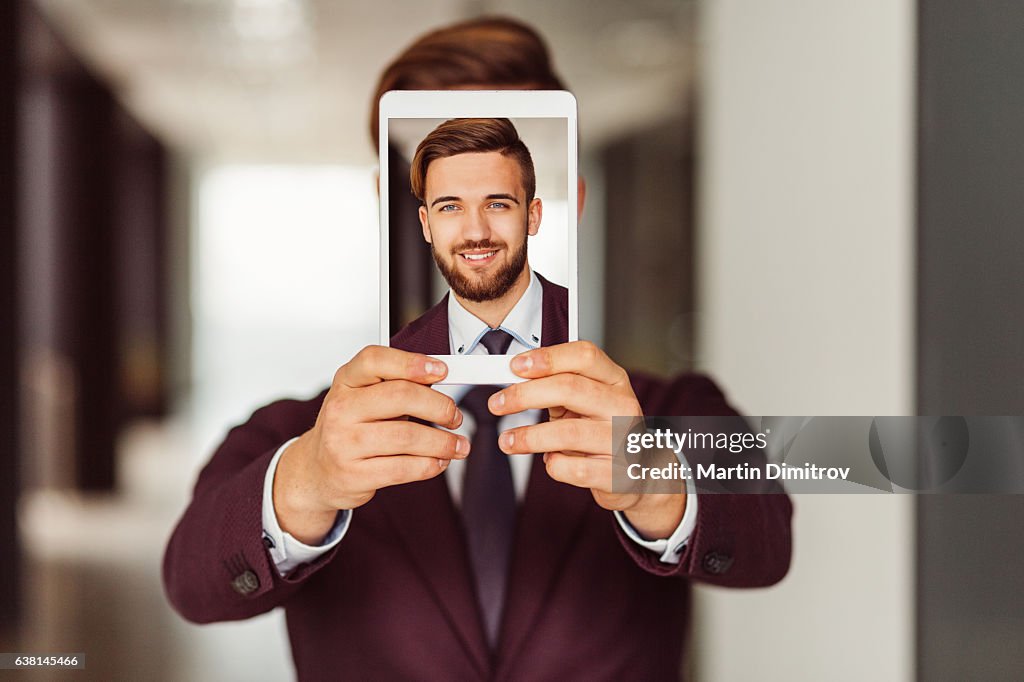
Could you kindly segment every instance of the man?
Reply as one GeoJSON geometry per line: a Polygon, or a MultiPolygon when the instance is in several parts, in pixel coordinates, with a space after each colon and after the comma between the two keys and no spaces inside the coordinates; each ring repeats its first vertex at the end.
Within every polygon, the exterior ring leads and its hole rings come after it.
{"type": "MultiPolygon", "coordinates": [[[[297,670],[303,679],[676,679],[679,673],[691,578],[721,585],[754,586],[777,582],[788,569],[790,504],[785,495],[641,495],[611,490],[611,417],[668,414],[735,414],[716,387],[704,377],[681,376],[668,383],[626,372],[588,342],[565,343],[565,326],[559,324],[557,289],[542,285],[540,346],[514,356],[510,367],[527,381],[496,391],[482,407],[432,389],[447,370],[433,355],[451,352],[451,301],[476,309],[488,330],[500,328],[529,294],[533,276],[517,300],[493,287],[497,269],[512,260],[518,239],[505,225],[484,237],[481,219],[449,230],[448,215],[431,213],[441,189],[446,167],[459,176],[471,152],[427,163],[440,173],[424,175],[422,226],[438,258],[468,280],[470,297],[458,293],[401,331],[388,348],[367,347],[339,369],[330,388],[311,401],[280,401],[258,410],[246,424],[232,430],[199,477],[193,499],[169,542],[163,571],[169,599],[185,617],[198,622],[244,618],[284,605],[297,670]],[[510,499],[508,457],[520,463],[510,499]],[[488,546],[486,528],[509,534],[488,546]],[[485,255],[480,269],[465,255],[485,255]],[[493,306],[481,292],[499,293],[493,306]]],[[[396,87],[547,87],[554,81],[543,44],[532,30],[508,20],[483,20],[443,29],[419,40],[386,71],[381,90],[396,87]]],[[[532,228],[522,173],[509,195],[521,199],[517,229],[532,228]]],[[[520,288],[527,268],[514,276],[520,288]]]]}
{"type": "MultiPolygon", "coordinates": [[[[455,333],[468,332],[451,343],[454,353],[467,354],[478,348],[478,334],[488,329],[499,329],[532,284],[539,289],[528,265],[528,238],[537,234],[542,220],[542,201],[535,196],[535,171],[531,155],[509,119],[455,119],[439,125],[418,145],[410,172],[411,191],[421,203],[418,213],[423,236],[431,248],[435,263],[453,291],[447,307],[467,323],[459,326],[455,333]]],[[[527,328],[505,330],[522,349],[537,347],[538,331],[527,328]]],[[[567,292],[560,286],[557,295],[567,299],[567,292]]]]}

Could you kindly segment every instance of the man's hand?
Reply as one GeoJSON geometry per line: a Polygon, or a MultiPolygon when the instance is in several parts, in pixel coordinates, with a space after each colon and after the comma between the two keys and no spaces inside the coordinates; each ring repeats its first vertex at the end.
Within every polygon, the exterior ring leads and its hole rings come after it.
{"type": "Polygon", "coordinates": [[[681,522],[686,502],[686,494],[644,494],[637,492],[613,492],[612,416],[644,416],[626,373],[595,345],[585,340],[532,350],[518,355],[511,362],[512,371],[529,381],[510,386],[493,395],[489,402],[490,412],[500,416],[528,409],[549,409],[550,421],[506,431],[499,437],[499,447],[507,454],[543,453],[547,472],[553,479],[590,490],[598,504],[605,509],[623,511],[633,527],[642,535],[650,539],[668,537],[681,522]]]}
{"type": "Polygon", "coordinates": [[[462,414],[451,399],[428,386],[442,379],[448,370],[444,363],[428,356],[380,346],[368,346],[337,371],[314,425],[283,453],[273,482],[273,502],[281,528],[305,544],[318,544],[332,527],[338,510],[356,508],[368,502],[379,488],[432,478],[445,470],[451,458],[465,458],[471,446],[465,437],[406,419],[412,417],[453,429],[462,424],[462,414]]]}

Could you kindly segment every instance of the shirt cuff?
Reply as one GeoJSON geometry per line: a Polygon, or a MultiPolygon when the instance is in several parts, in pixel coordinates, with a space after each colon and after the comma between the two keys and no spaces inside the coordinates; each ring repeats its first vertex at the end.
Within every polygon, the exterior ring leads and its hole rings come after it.
{"type": "Polygon", "coordinates": [[[623,531],[633,542],[659,555],[660,561],[667,564],[678,564],[681,556],[695,528],[697,519],[698,499],[694,482],[691,478],[686,480],[686,505],[684,513],[679,525],[668,538],[649,540],[642,538],[629,522],[623,512],[617,510],[613,512],[615,517],[623,531]]]}
{"type": "Polygon", "coordinates": [[[279,460],[284,452],[298,438],[292,438],[280,447],[269,464],[264,483],[262,511],[263,541],[279,574],[283,576],[301,564],[310,562],[323,555],[335,546],[345,535],[349,527],[352,514],[352,510],[339,510],[334,525],[319,545],[312,546],[301,542],[280,528],[273,504],[273,482],[279,460]]]}

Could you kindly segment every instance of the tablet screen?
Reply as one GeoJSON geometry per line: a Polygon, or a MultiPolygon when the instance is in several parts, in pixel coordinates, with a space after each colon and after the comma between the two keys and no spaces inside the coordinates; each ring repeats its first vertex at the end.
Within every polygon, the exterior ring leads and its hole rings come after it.
{"type": "Polygon", "coordinates": [[[496,358],[503,348],[482,340],[492,330],[503,331],[509,355],[539,346],[576,339],[576,227],[577,199],[575,102],[568,93],[520,91],[484,92],[389,92],[381,101],[381,173],[382,289],[381,339],[418,350],[429,348],[449,365],[448,383],[507,383],[516,380],[507,367],[509,357],[496,358]],[[431,263],[423,283],[429,310],[388,311],[389,291],[400,284],[402,259],[390,254],[388,235],[397,232],[407,246],[410,242],[404,231],[416,233],[416,247],[429,251],[431,263]],[[407,327],[418,330],[426,324],[435,331],[426,347],[407,327]],[[438,345],[438,338],[447,334],[447,344],[438,345]]]}

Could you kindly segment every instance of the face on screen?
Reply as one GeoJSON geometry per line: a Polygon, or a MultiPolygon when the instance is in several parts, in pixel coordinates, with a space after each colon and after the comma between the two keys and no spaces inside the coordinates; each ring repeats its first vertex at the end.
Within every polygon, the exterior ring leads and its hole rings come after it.
{"type": "Polygon", "coordinates": [[[500,299],[521,279],[526,277],[527,253],[527,238],[538,233],[542,215],[542,201],[538,198],[528,199],[522,179],[523,173],[517,159],[497,152],[459,154],[434,160],[426,170],[424,203],[418,211],[424,238],[430,244],[435,262],[454,293],[461,298],[478,302],[500,299]]]}
{"type": "Polygon", "coordinates": [[[388,339],[450,293],[478,318],[479,306],[501,307],[514,302],[528,289],[531,272],[560,287],[568,283],[570,262],[567,190],[569,184],[567,118],[508,118],[525,147],[524,152],[495,145],[461,144],[448,138],[421,170],[416,163],[416,155],[429,138],[437,142],[437,129],[458,116],[441,118],[389,117],[387,126],[388,164],[388,231],[388,290],[402,293],[393,298],[388,318],[388,339]]]}

